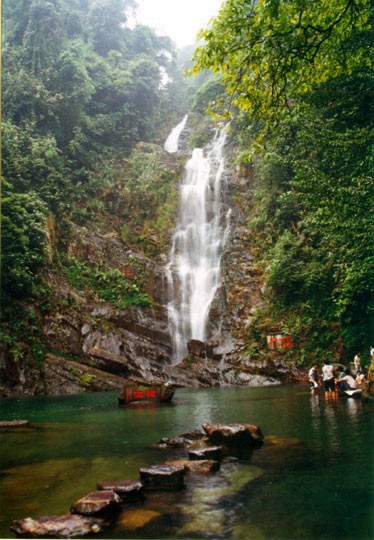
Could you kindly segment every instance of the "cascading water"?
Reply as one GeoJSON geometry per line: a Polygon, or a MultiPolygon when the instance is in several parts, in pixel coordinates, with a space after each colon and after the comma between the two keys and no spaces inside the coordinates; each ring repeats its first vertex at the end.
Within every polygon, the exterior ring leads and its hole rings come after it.
{"type": "Polygon", "coordinates": [[[211,145],[204,149],[194,148],[191,159],[186,164],[184,180],[180,187],[179,217],[173,237],[168,268],[168,278],[170,301],[168,305],[169,323],[173,346],[173,360],[176,365],[187,355],[187,342],[191,339],[205,341],[208,337],[209,311],[217,290],[221,283],[221,261],[224,245],[228,235],[230,210],[223,217],[222,191],[224,176],[224,164],[223,149],[226,137],[225,129],[217,131],[211,145]]]}
{"type": "Polygon", "coordinates": [[[170,153],[174,153],[178,151],[179,138],[185,126],[188,116],[187,114],[183,119],[177,126],[173,128],[165,142],[164,147],[165,150],[170,153]]]}

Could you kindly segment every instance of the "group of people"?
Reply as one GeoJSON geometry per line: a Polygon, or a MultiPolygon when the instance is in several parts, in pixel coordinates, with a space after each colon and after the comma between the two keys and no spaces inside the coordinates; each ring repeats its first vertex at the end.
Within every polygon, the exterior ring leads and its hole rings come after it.
{"type": "Polygon", "coordinates": [[[340,393],[348,390],[365,389],[366,382],[365,377],[361,363],[361,357],[360,353],[357,353],[354,358],[354,362],[355,376],[352,375],[349,369],[339,369],[337,377],[334,372],[334,368],[327,359],[325,360],[320,374],[319,371],[319,364],[315,363],[309,371],[308,377],[312,394],[313,394],[320,388],[322,383],[326,395],[340,393]]]}

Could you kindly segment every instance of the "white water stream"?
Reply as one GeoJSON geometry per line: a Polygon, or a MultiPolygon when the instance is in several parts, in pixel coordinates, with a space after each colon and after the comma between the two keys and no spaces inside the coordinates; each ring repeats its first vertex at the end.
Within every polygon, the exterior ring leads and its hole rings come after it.
{"type": "Polygon", "coordinates": [[[169,302],[168,307],[169,323],[173,346],[173,363],[178,364],[187,354],[187,342],[191,339],[205,341],[208,337],[209,312],[217,289],[221,284],[221,261],[224,245],[228,236],[229,228],[230,209],[223,217],[222,198],[224,175],[224,164],[223,149],[226,137],[225,130],[217,130],[213,143],[204,149],[194,148],[191,159],[186,163],[184,179],[180,187],[180,196],[178,222],[173,237],[168,268],[169,302]]]}
{"type": "Polygon", "coordinates": [[[172,153],[174,153],[178,151],[179,138],[185,126],[188,116],[187,114],[183,119],[177,126],[173,128],[166,140],[164,144],[164,148],[167,152],[172,153]]]}

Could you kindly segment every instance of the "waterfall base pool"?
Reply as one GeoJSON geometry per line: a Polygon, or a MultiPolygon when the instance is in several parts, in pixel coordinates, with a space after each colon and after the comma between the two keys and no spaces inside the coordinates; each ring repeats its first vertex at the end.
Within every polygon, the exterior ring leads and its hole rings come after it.
{"type": "Polygon", "coordinates": [[[208,475],[193,475],[186,477],[187,489],[176,493],[150,494],[142,505],[123,509],[111,528],[105,530],[102,538],[176,539],[287,540],[368,540],[374,538],[373,460],[372,455],[374,402],[348,399],[326,399],[323,393],[312,397],[306,387],[216,388],[200,390],[178,390],[172,404],[164,406],[119,407],[115,393],[91,394],[56,398],[44,397],[5,400],[0,403],[2,420],[29,419],[30,426],[1,431],[1,507],[0,538],[14,538],[8,527],[13,519],[65,514],[77,499],[94,490],[98,481],[116,479],[139,479],[139,467],[163,462],[177,456],[171,452],[147,448],[162,437],[173,437],[198,428],[205,422],[218,423],[244,422],[259,425],[266,438],[265,446],[254,453],[249,462],[226,461],[219,472],[208,475]]]}

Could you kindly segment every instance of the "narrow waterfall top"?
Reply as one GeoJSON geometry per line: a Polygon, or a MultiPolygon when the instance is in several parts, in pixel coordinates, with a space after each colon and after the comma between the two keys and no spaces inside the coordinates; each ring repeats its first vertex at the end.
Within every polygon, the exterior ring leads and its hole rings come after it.
{"type": "Polygon", "coordinates": [[[188,116],[187,114],[183,119],[177,126],[173,128],[169,135],[164,144],[164,149],[169,153],[174,153],[178,151],[179,138],[186,124],[186,123],[188,116]]]}

